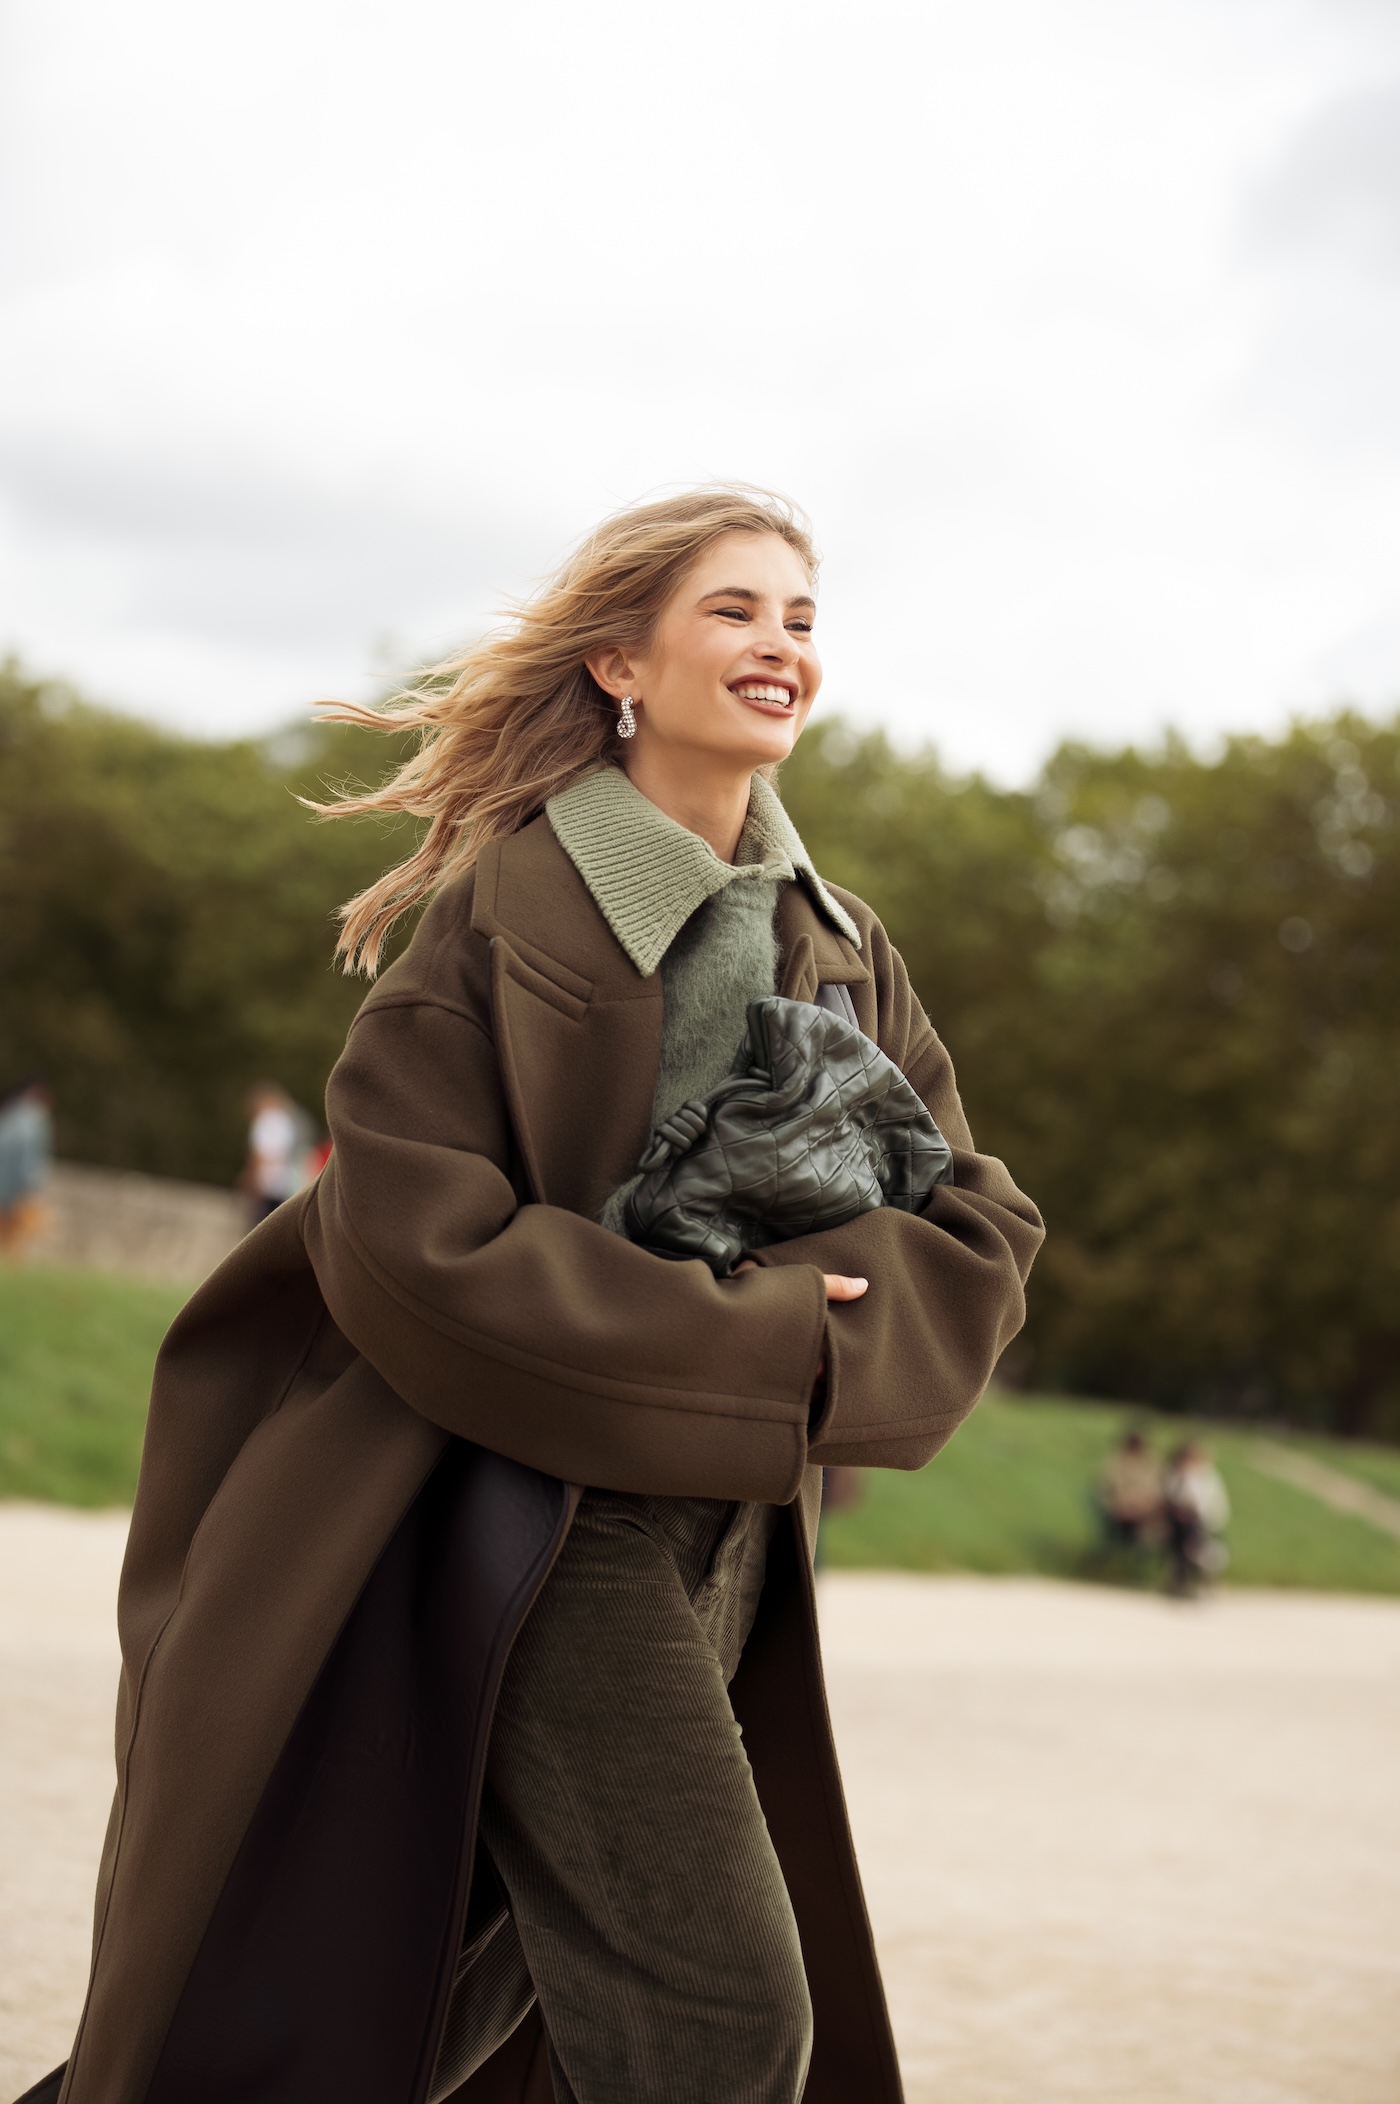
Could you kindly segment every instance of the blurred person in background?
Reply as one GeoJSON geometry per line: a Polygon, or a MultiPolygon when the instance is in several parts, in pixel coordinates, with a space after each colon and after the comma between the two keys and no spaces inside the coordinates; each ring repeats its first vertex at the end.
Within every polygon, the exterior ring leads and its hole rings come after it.
{"type": "Polygon", "coordinates": [[[1139,1554],[1162,1547],[1165,1527],[1162,1466],[1141,1431],[1134,1429],[1126,1433],[1101,1470],[1096,1488],[1097,1502],[1107,1547],[1139,1554]]]}
{"type": "Polygon", "coordinates": [[[248,1155],[239,1183],[251,1200],[255,1226],[311,1180],[310,1159],[315,1148],[315,1124],[276,1083],[263,1083],[253,1092],[249,1100],[248,1155]]]}
{"type": "Polygon", "coordinates": [[[1228,1565],[1228,1550],[1222,1538],[1230,1518],[1230,1502],[1224,1481],[1205,1448],[1195,1441],[1180,1445],[1169,1461],[1163,1486],[1169,1561],[1168,1590],[1178,1597],[1195,1597],[1228,1565]]]}
{"type": "Polygon", "coordinates": [[[41,1194],[48,1180],[53,1151],[52,1095],[46,1083],[32,1076],[12,1087],[0,1100],[0,1256],[18,1257],[41,1230],[46,1216],[41,1194]]]}
{"type": "MultiPolygon", "coordinates": [[[[187,1305],[161,1351],[122,1589],[121,1785],[102,1868],[92,1985],[68,2070],[34,2094],[72,2104],[248,2099],[248,2104],[440,2104],[899,2104],[900,2079],[823,1697],[811,1566],[825,1467],[922,1467],[971,1409],[1024,1316],[1024,1281],[1044,1231],[1001,1163],[975,1152],[945,1052],[875,914],[820,879],[768,779],[798,738],[817,691],[814,550],[801,516],[766,492],[720,486],[634,508],[604,523],[515,618],[381,713],[344,706],[340,717],[420,740],[381,789],[338,806],[426,819],[417,851],[345,908],[342,954],[371,973],[399,916],[426,902],[410,945],[364,1002],[327,1092],[334,1151],[317,1182],[277,1207],[187,1305]],[[915,1211],[880,1204],[839,1225],[762,1244],[734,1276],[656,1255],[630,1238],[624,1201],[656,1127],[734,1073],[750,1003],[774,995],[835,1010],[876,1043],[950,1143],[954,1173],[915,1211]]],[[[890,598],[917,661],[923,616],[890,598]]]]}

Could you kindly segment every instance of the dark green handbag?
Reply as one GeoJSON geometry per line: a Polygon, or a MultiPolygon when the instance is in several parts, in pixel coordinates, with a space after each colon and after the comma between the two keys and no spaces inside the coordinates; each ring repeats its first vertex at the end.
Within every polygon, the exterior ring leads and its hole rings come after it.
{"type": "Polygon", "coordinates": [[[728,1276],[744,1251],[837,1226],[881,1205],[919,1212],[938,1184],[953,1180],[952,1153],[927,1109],[894,1063],[845,1016],[815,1004],[771,996],[749,1005],[747,1035],[733,1070],[708,1096],[683,1105],[653,1133],[625,1209],[629,1237],[655,1253],[675,1258],[703,1258],[718,1276],[728,1276]]]}

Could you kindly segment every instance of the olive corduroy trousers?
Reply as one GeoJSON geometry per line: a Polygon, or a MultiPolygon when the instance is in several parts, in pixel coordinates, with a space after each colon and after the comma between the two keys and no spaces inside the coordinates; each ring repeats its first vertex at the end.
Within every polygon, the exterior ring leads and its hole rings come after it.
{"type": "Polygon", "coordinates": [[[443,2098],[493,2052],[539,1998],[558,2104],[798,2104],[811,2051],[811,2009],[792,1910],[726,1691],[753,1617],[772,1509],[590,1491],[507,1666],[494,1723],[480,1833],[508,1903],[463,1952],[431,2096],[443,2098]]]}

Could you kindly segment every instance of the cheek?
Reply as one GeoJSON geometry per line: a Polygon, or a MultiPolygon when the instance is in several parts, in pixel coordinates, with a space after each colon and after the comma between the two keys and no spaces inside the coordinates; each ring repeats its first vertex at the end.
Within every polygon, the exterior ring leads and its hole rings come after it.
{"type": "Polygon", "coordinates": [[[683,630],[664,635],[654,661],[653,684],[679,701],[694,700],[699,690],[710,691],[717,681],[722,683],[727,675],[727,667],[734,654],[733,638],[703,626],[697,630],[683,630]]]}
{"type": "Polygon", "coordinates": [[[707,632],[697,650],[696,664],[707,679],[726,685],[742,666],[745,659],[745,637],[717,624],[713,629],[707,632]]]}

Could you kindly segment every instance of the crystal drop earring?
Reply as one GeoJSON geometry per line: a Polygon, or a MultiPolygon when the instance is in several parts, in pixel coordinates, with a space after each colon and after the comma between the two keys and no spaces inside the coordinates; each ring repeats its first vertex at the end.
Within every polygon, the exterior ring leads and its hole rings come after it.
{"type": "Polygon", "coordinates": [[[629,695],[622,700],[617,726],[617,735],[623,739],[630,739],[635,735],[637,726],[633,705],[633,698],[629,695]]]}

